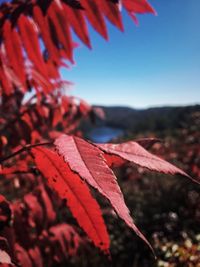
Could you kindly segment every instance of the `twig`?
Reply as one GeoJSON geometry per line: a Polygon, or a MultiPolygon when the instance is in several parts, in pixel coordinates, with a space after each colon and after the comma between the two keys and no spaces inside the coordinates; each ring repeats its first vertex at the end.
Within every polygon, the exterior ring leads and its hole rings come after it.
{"type": "Polygon", "coordinates": [[[25,146],[13,153],[1,159],[0,160],[0,164],[5,161],[6,161],[11,158],[17,156],[17,155],[22,153],[23,152],[28,150],[34,147],[47,145],[51,145],[54,143],[52,142],[43,142],[45,143],[31,144],[25,145],[25,146]]]}

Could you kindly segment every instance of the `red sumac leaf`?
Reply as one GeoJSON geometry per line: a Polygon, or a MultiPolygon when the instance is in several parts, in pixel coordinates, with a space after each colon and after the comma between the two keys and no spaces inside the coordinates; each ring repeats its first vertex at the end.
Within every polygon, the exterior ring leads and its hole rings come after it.
{"type": "Polygon", "coordinates": [[[44,218],[42,206],[40,204],[36,196],[35,196],[31,193],[30,193],[24,196],[24,202],[26,205],[27,206],[28,220],[30,226],[33,227],[41,228],[41,227],[43,223],[43,216],[44,218]]]}
{"type": "Polygon", "coordinates": [[[135,14],[139,13],[140,14],[149,13],[156,14],[155,10],[152,7],[148,2],[147,0],[122,0],[124,6],[130,16],[136,24],[138,24],[138,20],[135,14]]]}
{"type": "Polygon", "coordinates": [[[53,204],[43,185],[40,185],[37,189],[35,193],[35,194],[40,202],[43,208],[44,214],[45,212],[44,218],[45,216],[45,221],[49,223],[53,223],[54,222],[56,218],[56,214],[54,210],[53,204]]]}
{"type": "Polygon", "coordinates": [[[120,218],[124,220],[127,225],[135,231],[138,236],[139,236],[151,247],[147,240],[143,235],[138,229],[134,223],[129,213],[129,211],[124,201],[123,195],[117,182],[114,174],[110,168],[107,165],[103,157],[103,153],[96,147],[80,138],[73,136],[63,135],[56,139],[55,144],[59,154],[63,156],[65,160],[69,165],[71,169],[77,173],[92,186],[96,189],[109,200],[111,204],[120,218]]]}
{"type": "Polygon", "coordinates": [[[33,9],[33,13],[34,19],[38,26],[40,30],[40,32],[42,36],[44,43],[48,51],[50,58],[56,62],[60,61],[59,60],[59,54],[57,49],[54,45],[51,38],[49,30],[49,26],[46,17],[44,17],[41,9],[37,6],[36,5],[33,9]]]}
{"type": "Polygon", "coordinates": [[[39,247],[35,246],[35,247],[29,249],[28,252],[30,258],[33,264],[33,267],[41,267],[45,266],[43,264],[42,257],[39,247]]]}
{"type": "Polygon", "coordinates": [[[10,205],[10,204],[5,198],[3,195],[0,195],[0,229],[1,231],[4,227],[9,225],[11,221],[12,215],[12,211],[10,205]]]}
{"type": "Polygon", "coordinates": [[[23,15],[21,15],[18,20],[18,25],[21,37],[21,42],[22,40],[25,49],[29,58],[33,63],[39,72],[46,78],[48,77],[44,62],[42,56],[40,49],[40,46],[38,38],[38,34],[36,30],[36,26],[32,20],[23,15]]]}
{"type": "Polygon", "coordinates": [[[22,160],[20,160],[13,166],[9,167],[5,167],[1,169],[0,170],[0,175],[6,175],[18,173],[28,172],[29,171],[29,167],[26,161],[22,160]]]}
{"type": "Polygon", "coordinates": [[[123,143],[119,144],[96,144],[96,146],[106,153],[118,156],[127,161],[132,162],[142,167],[148,168],[150,170],[168,174],[179,174],[185,176],[189,178],[189,175],[188,175],[183,171],[177,167],[166,161],[150,153],[137,143],[133,141],[123,143]]]}
{"type": "Polygon", "coordinates": [[[26,248],[24,248],[17,243],[15,245],[15,252],[17,260],[17,263],[22,267],[33,267],[32,263],[27,251],[24,249],[26,248]]]}
{"type": "Polygon", "coordinates": [[[82,0],[82,5],[84,9],[86,15],[89,21],[95,30],[106,39],[108,39],[107,29],[106,26],[101,10],[98,4],[98,1],[90,0],[82,0]]]}
{"type": "Polygon", "coordinates": [[[104,156],[103,156],[106,161],[107,165],[110,167],[119,167],[126,163],[126,161],[118,156],[104,153],[104,156]]]}
{"type": "Polygon", "coordinates": [[[88,30],[86,22],[84,17],[84,13],[82,10],[74,9],[70,7],[67,5],[63,5],[63,7],[65,11],[68,16],[69,23],[71,27],[72,27],[74,31],[84,44],[85,44],[90,48],[91,48],[91,44],[90,42],[88,30]]]}
{"type": "Polygon", "coordinates": [[[123,26],[122,22],[121,13],[119,9],[119,7],[116,3],[112,3],[112,1],[102,0],[98,2],[100,3],[99,4],[101,8],[101,9],[106,17],[107,17],[110,22],[121,30],[123,30],[123,26]]]}
{"type": "Polygon", "coordinates": [[[33,148],[32,152],[35,158],[36,165],[43,175],[43,176],[47,178],[48,183],[58,194],[62,198],[67,199],[67,204],[76,220],[96,246],[103,250],[103,251],[108,252],[109,246],[109,238],[104,221],[102,217],[101,211],[98,204],[91,194],[87,186],[80,178],[77,174],[72,171],[69,167],[57,153],[45,148],[33,148]]]}
{"type": "Polygon", "coordinates": [[[23,57],[21,44],[19,35],[15,29],[12,29],[12,26],[10,21],[8,20],[5,21],[3,28],[3,35],[6,52],[6,55],[8,59],[11,66],[12,66],[15,73],[18,77],[19,78],[21,83],[25,86],[26,79],[24,67],[24,61],[23,57]]]}
{"type": "Polygon", "coordinates": [[[50,227],[49,230],[51,238],[51,242],[54,243],[55,243],[55,250],[61,252],[62,255],[66,255],[66,246],[67,248],[67,253],[70,257],[71,256],[75,255],[82,241],[80,237],[73,227],[73,226],[64,223],[50,227]]]}
{"type": "Polygon", "coordinates": [[[2,63],[0,62],[1,63],[0,65],[0,77],[1,85],[0,83],[1,94],[4,93],[7,95],[11,95],[13,91],[13,87],[11,81],[10,81],[8,76],[5,70],[5,67],[3,66],[1,66],[2,63]]]}
{"type": "Polygon", "coordinates": [[[128,11],[130,12],[143,14],[144,13],[151,13],[156,14],[155,10],[152,7],[148,2],[147,0],[122,0],[123,4],[128,11]]]}
{"type": "Polygon", "coordinates": [[[58,39],[59,39],[59,41],[63,46],[64,47],[67,58],[73,63],[73,45],[70,31],[68,21],[66,18],[66,14],[64,14],[64,11],[63,6],[58,4],[59,3],[55,1],[54,0],[48,10],[48,15],[50,18],[55,27],[58,39]]]}

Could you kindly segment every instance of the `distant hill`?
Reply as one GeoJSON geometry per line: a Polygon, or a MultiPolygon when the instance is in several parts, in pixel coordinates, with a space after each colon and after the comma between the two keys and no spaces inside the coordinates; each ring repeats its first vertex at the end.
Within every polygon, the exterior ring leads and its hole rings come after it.
{"type": "MultiPolygon", "coordinates": [[[[196,113],[200,113],[200,105],[193,105],[195,106],[175,107],[163,107],[143,109],[135,109],[133,108],[116,106],[112,107],[107,107],[101,106],[105,113],[105,120],[101,120],[96,118],[95,126],[89,122],[84,122],[81,127],[82,131],[86,133],[92,129],[96,127],[111,127],[123,129],[126,132],[139,133],[148,131],[149,132],[161,132],[167,130],[178,129],[187,127],[187,125],[191,125],[193,121],[192,116],[196,113]]],[[[199,126],[200,128],[200,121],[199,126]]]]}
{"type": "Polygon", "coordinates": [[[100,107],[104,110],[106,117],[105,121],[101,122],[103,125],[108,126],[120,128],[131,131],[136,132],[145,130],[152,131],[157,131],[174,128],[181,128],[185,126],[185,123],[192,123],[191,118],[191,114],[198,112],[200,112],[200,105],[193,105],[195,106],[177,107],[163,107],[143,109],[136,109],[125,107],[100,107]]]}

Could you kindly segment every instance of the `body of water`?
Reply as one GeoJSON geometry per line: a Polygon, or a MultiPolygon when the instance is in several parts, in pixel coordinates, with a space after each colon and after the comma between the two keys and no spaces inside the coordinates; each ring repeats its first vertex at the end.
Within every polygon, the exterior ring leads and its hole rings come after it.
{"type": "Polygon", "coordinates": [[[111,141],[112,139],[117,138],[123,136],[124,132],[124,130],[119,128],[115,128],[106,126],[101,126],[103,127],[98,127],[93,129],[87,134],[87,138],[88,138],[92,141],[96,143],[106,143],[111,141]]]}

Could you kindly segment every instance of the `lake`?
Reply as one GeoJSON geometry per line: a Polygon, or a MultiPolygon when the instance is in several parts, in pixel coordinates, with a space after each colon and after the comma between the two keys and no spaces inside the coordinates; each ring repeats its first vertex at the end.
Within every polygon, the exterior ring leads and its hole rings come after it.
{"type": "Polygon", "coordinates": [[[124,132],[124,130],[120,128],[117,128],[105,126],[100,126],[102,127],[97,127],[93,129],[89,132],[87,134],[87,138],[96,143],[106,143],[110,141],[115,138],[117,138],[123,136],[124,132]]]}

